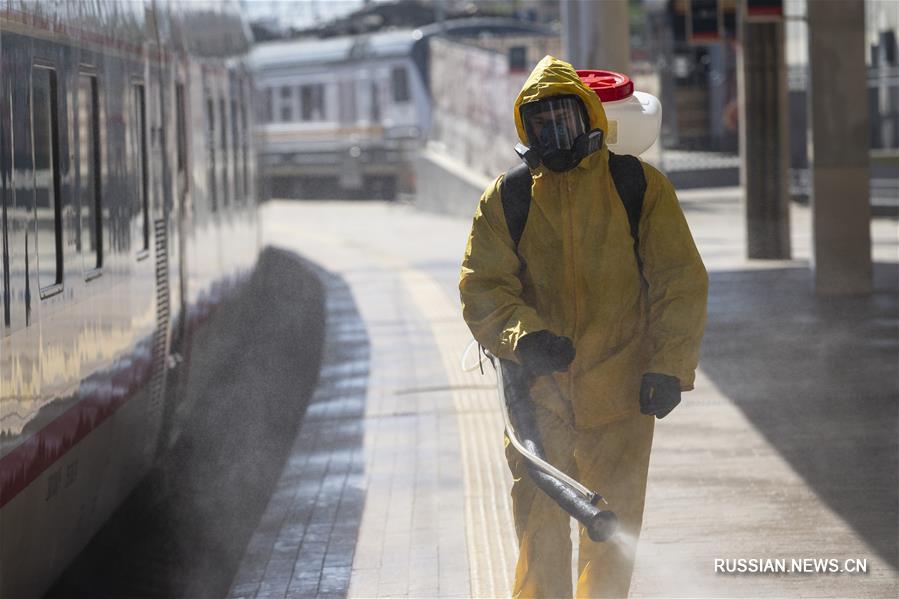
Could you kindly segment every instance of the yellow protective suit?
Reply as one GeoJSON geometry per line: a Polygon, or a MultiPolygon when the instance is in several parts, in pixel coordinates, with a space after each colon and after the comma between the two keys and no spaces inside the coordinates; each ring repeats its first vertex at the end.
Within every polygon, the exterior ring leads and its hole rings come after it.
{"type": "MultiPolygon", "coordinates": [[[[647,184],[639,227],[639,246],[646,285],[642,281],[634,253],[627,215],[610,174],[606,146],[562,174],[540,167],[533,171],[532,201],[517,253],[507,227],[500,196],[501,176],[486,189],[476,211],[461,270],[460,288],[464,317],[476,339],[497,356],[512,360],[518,339],[529,333],[545,329],[572,339],[577,353],[568,371],[538,378],[531,389],[547,454],[604,494],[624,519],[625,533],[639,535],[653,419],[639,413],[639,390],[642,374],[652,372],[678,377],[683,391],[692,389],[706,314],[707,275],[670,182],[653,167],[643,164],[647,184]]],[[[566,570],[558,571],[567,554],[567,518],[560,508],[547,504],[514,458],[509,461],[516,479],[512,494],[521,550],[516,575],[515,596],[571,596],[566,570]]],[[[535,67],[515,102],[514,115],[520,140],[528,144],[518,109],[522,103],[557,94],[575,94],[584,101],[592,127],[607,131],[607,121],[599,98],[582,83],[570,64],[548,56],[535,67]]],[[[632,556],[624,555],[613,570],[596,562],[604,548],[587,540],[581,544],[581,576],[577,594],[591,596],[627,594],[632,556]]]]}

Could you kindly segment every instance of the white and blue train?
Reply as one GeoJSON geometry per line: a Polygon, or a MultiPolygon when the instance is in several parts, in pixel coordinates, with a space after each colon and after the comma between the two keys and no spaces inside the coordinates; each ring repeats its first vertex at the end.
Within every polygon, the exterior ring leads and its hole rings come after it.
{"type": "Polygon", "coordinates": [[[430,108],[422,70],[414,59],[413,50],[423,37],[420,31],[406,30],[319,40],[279,41],[255,46],[250,59],[258,87],[257,113],[261,164],[266,174],[267,194],[277,197],[320,195],[334,189],[361,190],[376,197],[393,198],[397,191],[412,191],[411,159],[427,132],[430,108]]]}

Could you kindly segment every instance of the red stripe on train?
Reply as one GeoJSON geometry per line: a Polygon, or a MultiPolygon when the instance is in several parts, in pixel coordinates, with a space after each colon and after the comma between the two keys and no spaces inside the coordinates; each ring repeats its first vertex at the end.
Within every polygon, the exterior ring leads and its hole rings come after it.
{"type": "MultiPolygon", "coordinates": [[[[0,459],[0,509],[60,459],[80,441],[91,433],[143,388],[147,387],[152,374],[152,358],[149,351],[135,351],[131,356],[132,364],[116,373],[112,368],[106,377],[97,376],[99,384],[94,390],[89,391],[70,408],[0,459]]],[[[189,314],[187,325],[187,338],[192,337],[195,330],[205,322],[220,302],[225,290],[221,289],[211,298],[201,298],[196,309],[189,314]]],[[[89,382],[89,378],[82,382],[82,389],[89,382]]]]}
{"type": "Polygon", "coordinates": [[[111,376],[65,412],[0,459],[0,509],[4,506],[77,444],[116,412],[119,408],[136,395],[140,389],[147,388],[152,370],[152,361],[149,354],[134,362],[129,368],[111,376]]]}

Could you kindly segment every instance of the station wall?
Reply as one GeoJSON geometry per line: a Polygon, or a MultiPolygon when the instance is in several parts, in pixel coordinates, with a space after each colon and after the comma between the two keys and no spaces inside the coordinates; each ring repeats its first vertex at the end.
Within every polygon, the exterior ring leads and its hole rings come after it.
{"type": "Polygon", "coordinates": [[[422,209],[471,216],[484,189],[494,178],[519,162],[513,147],[518,140],[513,118],[514,101],[534,65],[546,54],[558,55],[561,49],[558,36],[518,36],[478,40],[453,41],[437,38],[431,40],[429,73],[432,96],[432,126],[427,146],[416,162],[417,202],[422,209]]]}

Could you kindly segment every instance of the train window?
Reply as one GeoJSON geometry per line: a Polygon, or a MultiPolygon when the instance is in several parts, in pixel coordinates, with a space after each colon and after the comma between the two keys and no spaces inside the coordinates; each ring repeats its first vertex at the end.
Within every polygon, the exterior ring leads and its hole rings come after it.
{"type": "Polygon", "coordinates": [[[63,277],[62,234],[59,175],[59,141],[56,70],[35,64],[32,71],[32,95],[31,99],[34,181],[35,213],[37,224],[38,278],[42,297],[46,297],[61,290],[63,277]]]}
{"type": "Polygon", "coordinates": [[[399,103],[408,102],[410,99],[410,94],[408,76],[408,70],[404,67],[396,67],[392,69],[391,77],[393,96],[394,102],[399,103]]]}
{"type": "Polygon", "coordinates": [[[293,89],[288,86],[281,87],[280,96],[280,120],[283,122],[289,122],[293,120],[293,89]]]}
{"type": "Polygon", "coordinates": [[[355,81],[340,81],[339,86],[338,100],[339,120],[342,123],[355,123],[356,119],[356,104],[355,81]]]}
{"type": "Polygon", "coordinates": [[[239,156],[239,143],[240,137],[238,129],[238,119],[237,102],[233,98],[230,103],[231,136],[232,148],[232,170],[234,182],[233,188],[236,195],[235,199],[236,203],[240,201],[240,187],[239,183],[240,173],[238,164],[239,156]]]}
{"type": "Polygon", "coordinates": [[[380,100],[378,87],[376,82],[372,80],[371,85],[371,122],[379,123],[381,119],[380,100]]]}
{"type": "Polygon", "coordinates": [[[246,92],[244,88],[241,95],[240,112],[242,136],[242,186],[243,196],[245,199],[249,197],[248,168],[249,137],[251,134],[249,130],[248,123],[246,105],[246,92]]]}
{"type": "Polygon", "coordinates": [[[514,46],[509,48],[508,53],[508,62],[509,72],[514,72],[518,73],[527,71],[527,67],[528,63],[527,58],[527,46],[514,46]]]}
{"type": "Polygon", "coordinates": [[[303,121],[321,121],[325,120],[324,107],[324,86],[320,84],[308,85],[300,86],[301,108],[301,117],[303,121]]]}
{"type": "Polygon", "coordinates": [[[11,196],[9,189],[11,182],[7,178],[8,169],[12,163],[11,156],[7,158],[5,143],[6,139],[5,134],[3,109],[0,109],[0,209],[2,209],[0,224],[2,228],[2,247],[0,247],[0,272],[2,272],[3,286],[3,323],[6,328],[11,326],[10,290],[9,269],[8,232],[7,207],[10,202],[11,196]]]}
{"type": "Polygon", "coordinates": [[[273,113],[273,89],[269,87],[264,90],[264,95],[262,109],[261,120],[266,123],[274,122],[273,113]]]}
{"type": "Polygon", "coordinates": [[[217,210],[216,167],[215,144],[215,126],[214,103],[212,98],[207,97],[206,113],[207,129],[206,137],[207,155],[208,160],[207,165],[207,183],[210,202],[210,207],[213,212],[217,210]]]}
{"type": "Polygon", "coordinates": [[[176,120],[177,162],[177,168],[179,175],[183,175],[186,170],[186,161],[187,157],[186,138],[185,108],[184,101],[184,83],[176,83],[175,90],[175,104],[176,120]]]}
{"type": "Polygon", "coordinates": [[[222,191],[223,205],[227,206],[229,202],[229,190],[228,155],[228,132],[226,108],[226,104],[224,98],[219,98],[219,110],[221,133],[220,141],[221,147],[222,179],[222,191]]]}
{"type": "Polygon", "coordinates": [[[146,105],[145,88],[142,83],[134,83],[132,91],[133,100],[132,109],[134,140],[134,156],[137,162],[135,166],[138,172],[139,179],[137,187],[138,191],[138,211],[141,215],[142,221],[141,233],[142,237],[141,255],[149,250],[150,233],[149,220],[149,196],[148,191],[149,181],[146,128],[146,105]]]}
{"type": "Polygon", "coordinates": [[[100,141],[99,108],[97,78],[89,74],[80,74],[78,85],[78,95],[77,118],[79,141],[79,184],[80,206],[81,250],[84,267],[88,273],[101,268],[103,259],[102,240],[102,197],[100,183],[100,141]]]}

